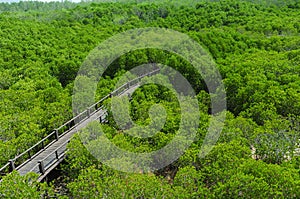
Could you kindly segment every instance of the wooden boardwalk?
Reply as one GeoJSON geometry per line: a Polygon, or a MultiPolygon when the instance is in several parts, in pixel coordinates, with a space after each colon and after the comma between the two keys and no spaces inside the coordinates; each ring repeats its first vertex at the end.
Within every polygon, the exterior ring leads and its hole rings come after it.
{"type": "Polygon", "coordinates": [[[39,174],[39,181],[43,180],[47,175],[50,172],[65,158],[66,152],[66,147],[72,136],[81,129],[87,126],[90,122],[98,120],[101,122],[105,121],[106,116],[107,112],[105,108],[102,104],[103,101],[113,96],[124,96],[133,93],[135,89],[139,87],[141,79],[146,76],[150,76],[158,73],[160,69],[156,69],[137,78],[132,80],[121,86],[88,108],[83,112],[73,118],[54,131],[30,148],[10,161],[0,169],[1,176],[5,175],[11,171],[16,170],[22,175],[32,172],[39,174]]]}
{"type": "Polygon", "coordinates": [[[66,146],[67,144],[70,140],[73,135],[81,129],[85,127],[89,123],[98,119],[106,113],[106,111],[100,109],[95,113],[88,118],[84,120],[77,125],[69,131],[63,136],[43,150],[40,153],[25,164],[17,169],[17,171],[21,174],[19,175],[24,175],[31,171],[41,174],[43,174],[41,177],[45,176],[63,160],[66,150],[66,146]],[[49,170],[50,167],[54,167],[50,169],[49,170]]]}

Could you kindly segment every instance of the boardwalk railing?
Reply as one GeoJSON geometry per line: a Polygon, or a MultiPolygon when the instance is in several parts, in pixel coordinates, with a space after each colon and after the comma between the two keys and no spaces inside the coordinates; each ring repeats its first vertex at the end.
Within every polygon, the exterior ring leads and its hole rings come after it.
{"type": "MultiPolygon", "coordinates": [[[[29,162],[35,157],[37,156],[54,143],[67,134],[77,126],[92,115],[100,110],[104,110],[105,108],[103,105],[103,101],[113,96],[117,96],[121,95],[131,88],[131,87],[139,84],[142,78],[147,76],[151,76],[156,74],[161,70],[158,68],[152,71],[142,75],[124,84],[113,91],[108,95],[102,98],[102,99],[90,106],[85,110],[62,125],[58,128],[53,131],[41,140],[25,151],[14,158],[8,161],[0,170],[0,178],[8,173],[12,172],[13,170],[17,170],[29,162]]],[[[39,161],[37,165],[30,170],[39,174],[45,174],[51,167],[50,171],[51,170],[56,167],[59,162],[64,158],[66,151],[66,146],[69,141],[68,139],[54,151],[46,156],[45,158],[39,161]]],[[[106,116],[105,112],[104,114],[100,115],[100,121],[106,116]]]]}

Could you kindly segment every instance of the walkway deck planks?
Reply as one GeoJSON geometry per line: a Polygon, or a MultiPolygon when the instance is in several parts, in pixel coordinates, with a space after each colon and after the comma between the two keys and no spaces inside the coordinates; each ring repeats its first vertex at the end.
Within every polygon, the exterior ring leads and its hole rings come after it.
{"type": "Polygon", "coordinates": [[[109,95],[103,98],[82,113],[75,117],[70,120],[58,129],[63,129],[63,127],[70,127],[66,131],[59,135],[57,130],[53,132],[29,149],[16,157],[15,159],[11,160],[4,166],[0,170],[0,174],[6,174],[9,169],[9,173],[13,170],[17,170],[21,175],[25,175],[30,172],[34,172],[39,174],[39,181],[43,180],[47,175],[50,172],[65,158],[66,152],[66,147],[73,135],[93,121],[99,120],[103,121],[107,113],[105,107],[101,106],[101,102],[110,97],[115,96],[126,96],[133,93],[139,86],[140,82],[143,77],[157,74],[161,69],[155,69],[137,78],[132,80],[121,86],[115,90],[109,95]],[[19,158],[25,157],[26,154],[31,154],[31,157],[30,157],[17,166],[15,166],[15,161],[19,158]],[[49,138],[54,135],[56,139],[50,142],[48,145],[44,146],[46,139],[51,139],[49,138]],[[37,152],[33,154],[30,153],[37,147],[41,144],[43,148],[37,152]]]}

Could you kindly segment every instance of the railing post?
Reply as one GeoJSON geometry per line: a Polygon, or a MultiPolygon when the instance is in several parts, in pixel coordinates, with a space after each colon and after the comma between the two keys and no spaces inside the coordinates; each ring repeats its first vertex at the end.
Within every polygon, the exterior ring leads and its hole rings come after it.
{"type": "Polygon", "coordinates": [[[59,151],[55,151],[56,159],[59,159],[58,152],[59,151]]]}
{"type": "Polygon", "coordinates": [[[42,146],[42,150],[43,149],[45,148],[44,143],[44,141],[41,142],[42,146]]]}
{"type": "Polygon", "coordinates": [[[58,142],[59,137],[58,134],[58,129],[55,129],[55,138],[58,142]]]}
{"type": "Polygon", "coordinates": [[[71,129],[74,125],[75,127],[75,121],[73,119],[70,123],[70,127],[71,129]]]}
{"type": "Polygon", "coordinates": [[[43,161],[38,161],[39,165],[39,169],[42,175],[43,174],[45,173],[45,169],[43,161]]]}
{"type": "Polygon", "coordinates": [[[28,155],[31,160],[31,156],[30,151],[29,149],[28,154],[28,155]]]}
{"type": "Polygon", "coordinates": [[[14,159],[10,159],[9,162],[10,163],[9,170],[11,173],[14,169],[15,171],[15,160],[14,159]]]}
{"type": "Polygon", "coordinates": [[[71,129],[71,123],[70,121],[67,125],[68,129],[67,130],[71,129]]]}
{"type": "Polygon", "coordinates": [[[90,115],[90,108],[87,108],[87,116],[89,119],[90,115]]]}
{"type": "Polygon", "coordinates": [[[127,96],[129,99],[130,101],[132,98],[130,92],[129,94],[128,92],[127,96]]]}

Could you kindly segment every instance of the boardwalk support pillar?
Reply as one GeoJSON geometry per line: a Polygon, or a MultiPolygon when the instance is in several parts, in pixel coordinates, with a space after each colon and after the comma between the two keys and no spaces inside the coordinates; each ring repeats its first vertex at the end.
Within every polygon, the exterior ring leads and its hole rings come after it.
{"type": "Polygon", "coordinates": [[[43,161],[38,161],[39,165],[39,169],[42,175],[43,174],[45,173],[45,169],[43,161]]]}
{"type": "Polygon", "coordinates": [[[55,151],[56,160],[57,159],[59,159],[58,151],[55,151]]]}
{"type": "Polygon", "coordinates": [[[10,164],[9,169],[11,173],[14,169],[15,171],[15,160],[14,159],[10,159],[9,162],[10,164]]]}

